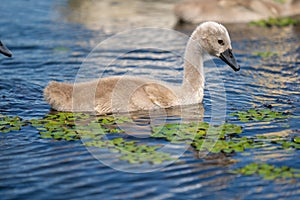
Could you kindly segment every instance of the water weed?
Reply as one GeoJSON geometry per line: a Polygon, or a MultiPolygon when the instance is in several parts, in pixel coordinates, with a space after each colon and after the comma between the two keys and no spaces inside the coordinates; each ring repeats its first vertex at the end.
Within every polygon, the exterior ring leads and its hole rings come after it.
{"type": "Polygon", "coordinates": [[[287,166],[277,167],[276,166],[265,163],[251,163],[241,168],[236,169],[232,171],[230,171],[230,173],[246,175],[247,176],[251,175],[255,175],[255,174],[260,176],[264,179],[268,180],[292,178],[300,178],[300,169],[291,168],[287,166]]]}

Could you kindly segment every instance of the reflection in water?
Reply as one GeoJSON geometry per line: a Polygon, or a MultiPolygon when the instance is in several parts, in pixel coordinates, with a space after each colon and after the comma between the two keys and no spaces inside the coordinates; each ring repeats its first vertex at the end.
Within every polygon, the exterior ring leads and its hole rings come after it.
{"type": "Polygon", "coordinates": [[[99,0],[68,0],[66,7],[61,7],[60,9],[62,17],[71,22],[83,24],[89,29],[96,30],[100,29],[106,32],[113,32],[117,30],[126,30],[130,28],[145,26],[150,27],[171,27],[175,24],[176,20],[173,14],[173,6],[178,0],[149,1],[145,0],[141,1],[137,0],[128,0],[124,1],[106,0],[105,1],[99,0]]]}
{"type": "MultiPolygon", "coordinates": [[[[125,162],[119,157],[123,156],[118,152],[113,152],[108,149],[91,147],[87,146],[88,151],[98,160],[102,163],[118,171],[134,173],[143,173],[157,171],[179,160],[186,151],[191,148],[189,143],[182,143],[178,144],[158,139],[157,140],[149,136],[154,132],[153,129],[167,124],[177,124],[179,125],[194,122],[199,122],[203,121],[204,113],[204,109],[202,104],[197,104],[199,105],[177,107],[165,109],[161,109],[146,111],[140,111],[120,114],[120,113],[113,116],[125,116],[131,118],[133,122],[128,122],[115,125],[123,131],[121,138],[122,137],[131,140],[137,141],[140,143],[146,143],[152,145],[160,145],[158,152],[170,154],[174,161],[168,161],[154,165],[149,163],[135,164],[125,162]]],[[[196,135],[196,128],[193,133],[191,130],[189,134],[196,135]]],[[[113,135],[109,135],[106,137],[117,137],[113,135]]],[[[82,140],[83,144],[86,141],[82,140]]],[[[132,152],[134,155],[136,152],[132,152]]],[[[205,155],[201,156],[205,158],[205,155]]]]}
{"type": "Polygon", "coordinates": [[[194,122],[202,122],[204,118],[204,109],[203,104],[194,104],[196,105],[185,106],[181,106],[170,108],[164,109],[160,109],[145,111],[139,111],[127,113],[123,113],[113,114],[115,116],[123,115],[128,117],[134,121],[122,124],[118,124],[119,128],[121,128],[127,135],[131,135],[135,137],[142,138],[149,137],[152,132],[153,127],[161,126],[167,124],[182,124],[194,122]]]}

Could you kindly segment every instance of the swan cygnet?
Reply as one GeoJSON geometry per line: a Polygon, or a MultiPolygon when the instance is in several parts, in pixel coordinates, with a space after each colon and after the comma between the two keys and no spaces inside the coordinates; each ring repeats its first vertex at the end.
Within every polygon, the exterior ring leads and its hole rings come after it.
{"type": "Polygon", "coordinates": [[[53,81],[45,88],[44,93],[45,100],[50,104],[52,108],[58,111],[85,112],[95,112],[100,115],[118,112],[129,112],[141,110],[151,110],[161,108],[167,108],[175,106],[201,103],[203,99],[204,81],[204,76],[203,63],[204,57],[207,53],[211,55],[219,58],[227,64],[235,71],[239,71],[240,68],[233,54],[229,34],[224,26],[215,22],[204,22],[195,29],[188,41],[184,57],[184,76],[181,86],[173,86],[156,80],[146,79],[141,77],[127,76],[116,76],[103,78],[86,82],[72,84],[66,83],[61,83],[53,81]]]}
{"type": "Polygon", "coordinates": [[[292,9],[290,6],[292,2],[289,0],[284,4],[278,2],[274,0],[209,0],[211,1],[203,0],[183,0],[176,4],[174,8],[174,12],[179,22],[184,23],[188,23],[197,24],[204,21],[208,19],[217,21],[223,23],[247,23],[253,21],[264,19],[268,19],[270,17],[277,17],[290,16],[297,13],[296,9],[292,9]]]}
{"type": "Polygon", "coordinates": [[[5,45],[6,44],[3,44],[0,40],[0,53],[4,54],[5,56],[12,57],[12,53],[11,52],[5,45]]]}

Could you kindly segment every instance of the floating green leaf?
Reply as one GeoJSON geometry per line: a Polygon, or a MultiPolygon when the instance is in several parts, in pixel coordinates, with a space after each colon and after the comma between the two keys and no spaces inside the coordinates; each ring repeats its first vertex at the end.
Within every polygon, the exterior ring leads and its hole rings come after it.
{"type": "Polygon", "coordinates": [[[263,143],[252,140],[245,137],[241,138],[237,138],[229,139],[233,136],[242,133],[242,127],[237,125],[225,123],[225,124],[218,126],[211,126],[205,122],[198,122],[200,123],[176,124],[167,124],[162,126],[154,127],[151,137],[162,138],[167,140],[173,143],[185,143],[190,144],[197,150],[206,151],[210,151],[211,153],[215,153],[226,152],[224,153],[241,152],[248,148],[257,147],[263,143]]]}
{"type": "Polygon", "coordinates": [[[163,162],[167,161],[171,161],[175,160],[171,157],[171,155],[166,153],[157,151],[157,149],[161,147],[158,145],[153,146],[149,146],[144,144],[137,144],[137,141],[126,141],[122,138],[115,138],[111,140],[96,140],[83,143],[85,144],[85,145],[90,147],[107,148],[111,151],[117,153],[121,153],[121,155],[120,159],[123,160],[127,161],[132,164],[135,164],[147,162],[154,164],[160,164],[163,162]]]}
{"type": "Polygon", "coordinates": [[[278,111],[274,111],[270,109],[251,109],[247,111],[240,111],[233,113],[230,114],[230,116],[236,116],[241,122],[258,121],[272,121],[276,119],[284,119],[291,118],[295,117],[293,116],[288,113],[278,111]]]}
{"type": "Polygon", "coordinates": [[[278,56],[278,53],[274,52],[271,52],[268,51],[264,52],[254,52],[253,55],[258,56],[265,58],[276,56],[278,56]]]}
{"type": "Polygon", "coordinates": [[[263,146],[264,144],[263,142],[254,140],[255,139],[244,137],[240,138],[233,138],[229,140],[224,140],[220,139],[216,141],[211,140],[209,139],[205,139],[195,140],[192,144],[193,148],[194,146],[196,150],[207,151],[209,151],[213,153],[218,153],[222,152],[226,153],[241,152],[245,151],[245,149],[255,148],[259,148],[263,146]],[[204,143],[205,141],[205,145],[203,145],[204,143]]]}
{"type": "Polygon", "coordinates": [[[151,137],[159,138],[163,138],[169,141],[174,142],[180,142],[193,141],[196,139],[203,139],[208,134],[217,136],[221,138],[223,138],[226,136],[243,133],[242,132],[242,127],[237,125],[231,124],[225,124],[218,126],[211,126],[206,122],[201,122],[197,123],[193,122],[192,123],[182,124],[168,124],[161,126],[153,127],[151,137]]]}
{"type": "Polygon", "coordinates": [[[286,166],[278,167],[276,167],[273,165],[268,164],[264,163],[252,163],[250,164],[249,164],[244,167],[236,169],[229,172],[236,174],[248,175],[252,175],[256,174],[259,175],[265,179],[270,180],[272,180],[280,178],[300,178],[300,169],[291,168],[286,166]]]}
{"type": "Polygon", "coordinates": [[[84,145],[91,147],[104,148],[108,149],[113,152],[119,153],[121,154],[120,159],[128,161],[130,163],[139,163],[148,162],[154,164],[159,164],[163,162],[173,160],[170,154],[156,151],[160,146],[159,145],[153,146],[144,145],[139,144],[135,141],[126,141],[120,137],[112,139],[104,139],[104,135],[110,134],[123,133],[123,130],[119,129],[116,125],[122,123],[131,122],[130,118],[124,117],[102,116],[98,117],[80,113],[59,113],[55,114],[46,115],[43,119],[36,119],[30,120],[30,123],[39,130],[42,138],[48,138],[58,140],[68,140],[66,141],[84,139],[84,145]]]}
{"type": "Polygon", "coordinates": [[[291,18],[289,17],[285,17],[281,18],[272,18],[266,19],[250,22],[250,25],[252,25],[264,27],[271,27],[275,26],[280,27],[290,26],[295,26],[300,25],[300,20],[291,18]]]}
{"type": "Polygon", "coordinates": [[[286,3],[287,0],[272,0],[275,2],[282,4],[286,3]]]}
{"type": "MultiPolygon", "coordinates": [[[[172,160],[172,156],[170,154],[159,152],[160,145],[152,145],[140,144],[136,141],[127,141],[122,137],[118,137],[123,131],[117,125],[121,123],[131,122],[131,119],[125,117],[103,116],[99,117],[81,113],[62,113],[48,114],[44,118],[25,121],[18,117],[11,117],[0,115],[0,132],[7,132],[15,130],[20,130],[21,126],[31,125],[38,130],[42,138],[69,141],[83,139],[85,145],[100,148],[106,148],[113,152],[118,152],[121,154],[120,159],[125,160],[131,163],[140,163],[147,162],[157,164],[172,160]],[[109,137],[104,137],[110,135],[109,137]]],[[[164,139],[173,143],[189,144],[195,149],[201,151],[208,151],[212,153],[226,153],[241,152],[251,148],[258,148],[262,147],[268,143],[279,145],[283,148],[291,148],[300,149],[300,137],[289,138],[284,137],[257,135],[259,136],[243,137],[238,136],[242,133],[242,127],[234,124],[227,123],[217,126],[213,126],[205,122],[191,122],[193,123],[172,124],[168,124],[152,127],[152,132],[151,137],[164,139]]],[[[283,112],[278,112],[267,109],[259,110],[255,109],[251,109],[245,112],[241,111],[230,115],[236,116],[242,121],[247,121],[254,120],[267,121],[277,119],[285,119],[293,116],[283,112]]]]}
{"type": "Polygon", "coordinates": [[[293,143],[294,142],[298,144],[300,144],[300,137],[294,137],[293,139],[293,143]]]}
{"type": "Polygon", "coordinates": [[[279,136],[275,136],[277,137],[273,137],[271,142],[274,144],[277,144],[281,145],[282,148],[287,149],[289,148],[300,149],[299,137],[295,137],[292,139],[287,137],[279,136]]]}
{"type": "Polygon", "coordinates": [[[95,138],[99,135],[110,133],[121,133],[124,131],[117,127],[113,127],[113,125],[130,121],[127,117],[119,117],[105,116],[97,117],[82,113],[76,113],[58,112],[60,113],[46,115],[43,119],[33,119],[29,121],[32,126],[36,127],[43,138],[52,138],[58,140],[78,140],[82,137],[86,139],[89,138],[95,138]]]}
{"type": "Polygon", "coordinates": [[[71,50],[67,47],[64,47],[61,46],[53,48],[53,51],[58,52],[67,52],[71,50]]]}
{"type": "Polygon", "coordinates": [[[13,131],[21,130],[21,127],[26,125],[26,124],[23,120],[23,119],[17,116],[5,116],[0,114],[0,132],[5,133],[7,133],[13,131]]]}

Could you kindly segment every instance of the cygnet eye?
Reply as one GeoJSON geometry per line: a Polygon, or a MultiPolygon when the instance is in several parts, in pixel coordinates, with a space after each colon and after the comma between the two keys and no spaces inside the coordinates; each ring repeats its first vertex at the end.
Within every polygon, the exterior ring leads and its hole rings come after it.
{"type": "Polygon", "coordinates": [[[220,45],[224,46],[225,44],[223,40],[219,39],[218,42],[220,45]]]}

